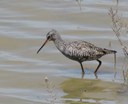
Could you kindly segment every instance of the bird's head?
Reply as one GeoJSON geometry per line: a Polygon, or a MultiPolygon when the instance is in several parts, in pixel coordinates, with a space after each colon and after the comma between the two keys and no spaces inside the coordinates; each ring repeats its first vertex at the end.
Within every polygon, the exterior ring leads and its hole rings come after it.
{"type": "Polygon", "coordinates": [[[43,44],[37,52],[38,54],[39,52],[44,46],[48,41],[55,41],[55,40],[60,38],[60,37],[57,31],[53,29],[51,31],[47,33],[45,42],[43,44]]]}
{"type": "Polygon", "coordinates": [[[52,30],[48,32],[46,36],[47,40],[52,41],[56,40],[58,38],[58,34],[56,30],[52,29],[52,30]]]}

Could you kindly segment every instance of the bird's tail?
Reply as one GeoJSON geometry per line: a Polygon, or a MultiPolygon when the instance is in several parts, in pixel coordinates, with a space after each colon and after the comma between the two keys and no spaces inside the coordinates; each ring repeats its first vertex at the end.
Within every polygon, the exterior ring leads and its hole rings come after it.
{"type": "Polygon", "coordinates": [[[104,49],[104,53],[107,54],[116,54],[118,52],[114,50],[112,50],[104,49]]]}

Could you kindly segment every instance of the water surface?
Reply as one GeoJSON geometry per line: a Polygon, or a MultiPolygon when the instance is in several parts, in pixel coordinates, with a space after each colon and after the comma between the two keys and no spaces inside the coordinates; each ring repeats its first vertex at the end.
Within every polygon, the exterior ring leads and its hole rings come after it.
{"type": "MultiPolygon", "coordinates": [[[[113,81],[123,83],[122,68],[124,56],[120,46],[111,28],[111,21],[108,15],[108,11],[110,7],[116,4],[114,1],[108,0],[83,0],[81,3],[81,11],[78,3],[74,0],[36,0],[1,0],[0,3],[0,102],[3,104],[44,104],[49,103],[53,99],[49,97],[51,93],[48,93],[44,79],[46,75],[56,86],[54,91],[57,93],[57,99],[56,103],[62,104],[65,101],[63,97],[66,93],[60,87],[60,83],[64,82],[66,79],[75,78],[81,79],[81,71],[80,67],[78,63],[67,59],[56,49],[52,42],[49,42],[44,48],[37,56],[36,52],[45,40],[47,32],[51,30],[51,29],[55,29],[61,34],[62,38],[68,41],[79,40],[84,40],[92,43],[98,46],[116,50],[118,51],[117,56],[117,75],[115,80],[114,77],[114,61],[113,55],[109,55],[102,58],[103,63],[99,70],[98,74],[98,78],[103,81],[113,81]],[[109,47],[109,43],[111,40],[111,47],[109,47]]],[[[85,62],[83,67],[86,67],[86,74],[84,78],[94,80],[95,78],[93,73],[98,64],[95,60],[91,62],[85,62]]],[[[128,0],[123,0],[119,2],[120,13],[122,12],[124,18],[128,18],[127,8],[128,0]]],[[[101,100],[99,104],[122,104],[128,104],[124,94],[120,94],[117,98],[122,98],[119,103],[117,100],[105,102],[101,100]]],[[[123,41],[128,41],[128,37],[126,35],[122,36],[123,41]]],[[[85,102],[89,102],[86,98],[85,102]]],[[[78,99],[73,99],[74,101],[78,99]]]]}

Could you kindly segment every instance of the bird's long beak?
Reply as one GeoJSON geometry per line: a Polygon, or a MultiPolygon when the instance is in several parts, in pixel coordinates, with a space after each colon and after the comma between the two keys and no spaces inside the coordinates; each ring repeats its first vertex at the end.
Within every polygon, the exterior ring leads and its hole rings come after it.
{"type": "Polygon", "coordinates": [[[43,44],[39,49],[37,52],[37,55],[40,51],[48,41],[50,39],[46,39],[46,40],[43,44]]]}

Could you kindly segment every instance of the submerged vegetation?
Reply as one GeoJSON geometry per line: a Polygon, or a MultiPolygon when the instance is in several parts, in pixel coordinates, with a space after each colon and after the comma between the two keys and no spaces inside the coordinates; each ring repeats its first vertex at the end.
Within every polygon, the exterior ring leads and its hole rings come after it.
{"type": "MultiPolygon", "coordinates": [[[[121,85],[116,83],[104,81],[98,80],[83,79],[71,78],[71,79],[64,81],[61,85],[64,92],[68,94],[64,96],[64,98],[69,99],[78,99],[80,100],[76,101],[73,100],[74,103],[69,103],[72,104],[84,104],[81,102],[85,102],[85,104],[97,104],[98,102],[99,101],[104,100],[111,101],[115,99],[118,89],[122,86],[121,85]],[[92,99],[95,101],[90,101],[90,99],[92,99]]],[[[71,102],[71,100],[68,101],[71,102]]]]}

